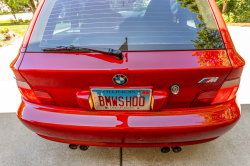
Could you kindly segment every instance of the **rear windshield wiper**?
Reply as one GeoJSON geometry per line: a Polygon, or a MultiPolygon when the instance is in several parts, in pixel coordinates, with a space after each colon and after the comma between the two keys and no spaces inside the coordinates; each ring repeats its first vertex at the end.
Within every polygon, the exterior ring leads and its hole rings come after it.
{"type": "Polygon", "coordinates": [[[116,56],[117,59],[119,60],[123,59],[124,56],[121,50],[117,50],[109,48],[97,48],[99,49],[92,48],[76,47],[72,45],[68,47],[64,46],[58,46],[55,48],[48,48],[42,49],[42,51],[47,52],[52,52],[50,51],[56,52],[60,51],[73,52],[88,52],[92,51],[102,53],[104,54],[116,56]]]}

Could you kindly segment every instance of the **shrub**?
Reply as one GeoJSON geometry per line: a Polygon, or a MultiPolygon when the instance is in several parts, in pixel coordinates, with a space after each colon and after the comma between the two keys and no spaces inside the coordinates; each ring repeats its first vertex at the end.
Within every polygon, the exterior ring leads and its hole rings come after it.
{"type": "Polygon", "coordinates": [[[24,22],[20,17],[17,22],[19,23],[17,24],[21,24],[24,23],[24,22]]]}
{"type": "Polygon", "coordinates": [[[1,35],[3,33],[8,33],[9,31],[9,29],[4,27],[0,27],[0,31],[1,35]]]}
{"type": "Polygon", "coordinates": [[[223,13],[222,15],[225,22],[228,23],[233,23],[234,21],[233,17],[233,13],[223,13]]]}
{"type": "Polygon", "coordinates": [[[11,24],[15,25],[18,24],[18,21],[13,19],[10,19],[11,24]]]}
{"type": "Polygon", "coordinates": [[[7,40],[11,38],[11,35],[7,34],[4,35],[5,39],[7,39],[7,40]]]}
{"type": "Polygon", "coordinates": [[[31,20],[24,20],[25,25],[26,24],[29,24],[31,20]]]}

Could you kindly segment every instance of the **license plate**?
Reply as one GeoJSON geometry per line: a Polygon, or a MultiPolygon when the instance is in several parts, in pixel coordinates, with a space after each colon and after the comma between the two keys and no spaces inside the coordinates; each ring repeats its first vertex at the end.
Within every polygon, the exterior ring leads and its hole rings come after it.
{"type": "Polygon", "coordinates": [[[151,89],[91,89],[91,93],[95,109],[98,110],[150,110],[151,97],[152,91],[151,89]]]}

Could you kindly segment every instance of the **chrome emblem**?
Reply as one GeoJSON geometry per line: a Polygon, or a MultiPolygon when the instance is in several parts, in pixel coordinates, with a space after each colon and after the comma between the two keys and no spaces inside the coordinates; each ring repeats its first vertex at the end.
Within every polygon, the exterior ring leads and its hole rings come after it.
{"type": "Polygon", "coordinates": [[[204,78],[200,81],[197,83],[212,83],[217,81],[219,77],[210,77],[208,78],[204,78]]]}
{"type": "Polygon", "coordinates": [[[179,93],[180,86],[178,85],[172,85],[170,88],[171,92],[175,95],[179,93]]]}
{"type": "Polygon", "coordinates": [[[113,82],[118,85],[125,85],[126,84],[128,80],[126,76],[121,74],[118,74],[113,77],[113,82]]]}

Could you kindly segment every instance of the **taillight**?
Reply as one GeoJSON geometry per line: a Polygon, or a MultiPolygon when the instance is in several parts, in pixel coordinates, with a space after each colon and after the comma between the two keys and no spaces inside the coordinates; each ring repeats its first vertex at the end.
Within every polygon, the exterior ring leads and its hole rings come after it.
{"type": "Polygon", "coordinates": [[[50,95],[50,94],[44,91],[39,90],[35,90],[31,88],[27,82],[20,81],[16,80],[17,84],[19,90],[22,95],[22,97],[26,100],[30,101],[31,102],[44,104],[49,105],[57,105],[53,98],[50,95]]]}
{"type": "Polygon", "coordinates": [[[238,90],[240,82],[240,78],[239,78],[232,80],[224,81],[220,89],[216,90],[208,91],[200,93],[193,102],[192,107],[205,106],[217,104],[226,102],[233,99],[235,96],[238,90]]]}

